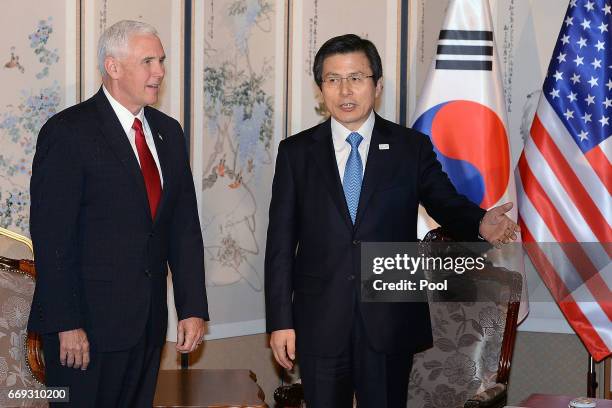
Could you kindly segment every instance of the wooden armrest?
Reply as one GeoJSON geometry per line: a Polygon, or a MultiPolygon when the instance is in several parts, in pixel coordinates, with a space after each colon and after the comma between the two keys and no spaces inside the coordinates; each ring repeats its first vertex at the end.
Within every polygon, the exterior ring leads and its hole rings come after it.
{"type": "Polygon", "coordinates": [[[507,396],[507,390],[504,384],[497,383],[493,386],[473,396],[464,404],[464,408],[500,408],[506,406],[507,396]]]}

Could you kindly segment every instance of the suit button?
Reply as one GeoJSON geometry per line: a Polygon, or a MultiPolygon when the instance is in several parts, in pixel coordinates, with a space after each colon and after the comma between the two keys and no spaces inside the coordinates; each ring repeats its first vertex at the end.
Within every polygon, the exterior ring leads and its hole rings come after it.
{"type": "Polygon", "coordinates": [[[352,274],[348,276],[347,280],[349,281],[353,281],[355,279],[355,275],[352,274]]]}
{"type": "Polygon", "coordinates": [[[149,269],[145,269],[145,273],[144,271],[146,277],[150,278],[151,276],[150,270],[149,269]]]}
{"type": "Polygon", "coordinates": [[[359,245],[361,241],[359,240],[354,240],[353,239],[352,244],[355,246],[359,245]]]}

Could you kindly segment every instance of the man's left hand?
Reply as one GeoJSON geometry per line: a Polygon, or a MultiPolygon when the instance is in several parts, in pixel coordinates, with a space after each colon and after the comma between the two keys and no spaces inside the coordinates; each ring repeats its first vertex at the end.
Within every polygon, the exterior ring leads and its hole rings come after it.
{"type": "Polygon", "coordinates": [[[502,244],[506,244],[517,240],[520,227],[508,217],[505,213],[514,207],[512,202],[509,202],[493,208],[486,212],[481,222],[479,229],[479,235],[497,248],[500,248],[502,244]]]}
{"type": "Polygon", "coordinates": [[[182,320],[178,322],[177,331],[177,342],[176,349],[181,353],[189,353],[193,351],[203,342],[204,332],[204,322],[203,318],[191,317],[182,320]]]}

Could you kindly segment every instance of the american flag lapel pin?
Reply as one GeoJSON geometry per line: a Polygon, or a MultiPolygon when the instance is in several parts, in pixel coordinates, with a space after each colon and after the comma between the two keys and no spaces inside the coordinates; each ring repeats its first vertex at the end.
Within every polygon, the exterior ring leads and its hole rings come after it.
{"type": "Polygon", "coordinates": [[[379,150],[389,150],[389,144],[379,144],[379,147],[378,145],[379,150]]]}

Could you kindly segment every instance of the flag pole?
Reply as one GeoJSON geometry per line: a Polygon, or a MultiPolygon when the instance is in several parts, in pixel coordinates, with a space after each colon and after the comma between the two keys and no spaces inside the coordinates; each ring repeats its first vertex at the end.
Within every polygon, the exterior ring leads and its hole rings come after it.
{"type": "Polygon", "coordinates": [[[589,361],[587,377],[587,397],[592,398],[596,398],[596,394],[598,386],[596,375],[595,364],[593,357],[589,355],[589,361]]]}

